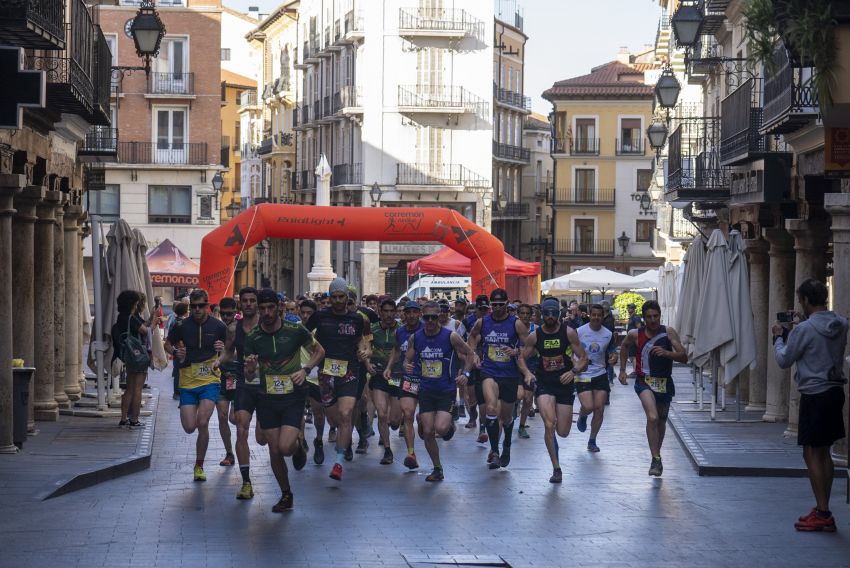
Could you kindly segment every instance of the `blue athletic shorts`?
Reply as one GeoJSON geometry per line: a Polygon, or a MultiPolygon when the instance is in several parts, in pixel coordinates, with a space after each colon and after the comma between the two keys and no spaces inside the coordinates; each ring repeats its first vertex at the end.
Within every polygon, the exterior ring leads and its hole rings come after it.
{"type": "Polygon", "coordinates": [[[211,384],[191,389],[180,388],[180,399],[179,406],[190,405],[197,406],[201,400],[209,400],[216,404],[219,397],[220,389],[220,383],[216,382],[211,384]]]}

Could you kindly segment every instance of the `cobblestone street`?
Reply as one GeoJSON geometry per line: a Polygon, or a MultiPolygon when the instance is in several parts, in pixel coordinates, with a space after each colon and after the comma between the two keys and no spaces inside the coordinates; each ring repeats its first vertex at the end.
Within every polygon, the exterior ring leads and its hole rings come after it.
{"type": "MultiPolygon", "coordinates": [[[[472,431],[461,428],[453,440],[442,445],[447,480],[437,485],[423,481],[430,468],[425,451],[417,440],[421,470],[408,473],[398,458],[392,466],[379,466],[380,452],[374,437],[368,454],[346,465],[342,484],[327,479],[332,459],[317,467],[311,458],[303,471],[291,473],[296,509],[283,515],[270,512],[279,495],[270,471],[265,449],[252,443],[252,476],[257,497],[247,503],[235,500],[240,481],[238,469],[217,466],[224,452],[213,418],[206,484],[191,482],[195,437],[183,434],[165,373],[152,379],[160,394],[151,469],[50,500],[5,500],[0,528],[4,541],[3,566],[79,566],[408,566],[424,567],[421,556],[459,555],[500,556],[509,566],[759,566],[847,566],[850,545],[850,510],[844,503],[844,480],[836,480],[832,506],[839,524],[838,534],[803,534],[793,530],[795,517],[811,509],[811,494],[805,479],[698,477],[672,431],[668,433],[664,454],[665,471],[662,479],[649,478],[642,414],[632,388],[616,385],[598,441],[602,450],[598,455],[585,451],[586,435],[574,429],[560,451],[566,480],[560,487],[547,483],[550,469],[541,438],[541,418],[529,419],[531,440],[514,439],[513,461],[507,470],[491,471],[485,467],[486,449],[474,441],[472,431]]],[[[392,440],[396,456],[405,455],[396,435],[392,440]]]]}

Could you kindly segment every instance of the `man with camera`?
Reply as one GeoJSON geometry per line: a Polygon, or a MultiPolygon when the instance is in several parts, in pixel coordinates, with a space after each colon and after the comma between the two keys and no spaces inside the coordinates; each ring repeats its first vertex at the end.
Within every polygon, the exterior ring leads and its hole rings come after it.
{"type": "Polygon", "coordinates": [[[826,309],[828,292],[824,283],[814,279],[806,279],[795,292],[804,314],[796,314],[802,321],[794,326],[791,314],[778,314],[777,321],[772,327],[774,354],[778,365],[784,369],[796,364],[795,382],[801,395],[799,406],[798,445],[803,446],[803,453],[816,503],[811,512],[799,518],[794,527],[799,531],[816,531],[835,532],[836,522],[829,509],[829,501],[834,475],[834,467],[830,452],[831,444],[845,437],[843,418],[844,393],[842,388],[846,381],[842,371],[844,354],[847,341],[848,323],[844,317],[826,309]]]}

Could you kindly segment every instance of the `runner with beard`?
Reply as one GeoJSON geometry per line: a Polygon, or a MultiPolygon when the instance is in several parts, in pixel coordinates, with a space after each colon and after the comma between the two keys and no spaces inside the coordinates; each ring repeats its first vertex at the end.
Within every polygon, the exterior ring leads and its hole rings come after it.
{"type": "Polygon", "coordinates": [[[385,465],[392,464],[394,459],[390,444],[389,430],[391,422],[397,428],[401,418],[401,411],[398,400],[399,392],[399,386],[390,382],[384,375],[391,355],[396,345],[396,332],[399,326],[396,316],[396,306],[394,301],[388,297],[380,302],[379,310],[381,321],[371,326],[372,346],[370,359],[366,366],[370,375],[369,386],[369,391],[378,416],[378,427],[380,439],[384,447],[384,455],[379,464],[385,465]]]}

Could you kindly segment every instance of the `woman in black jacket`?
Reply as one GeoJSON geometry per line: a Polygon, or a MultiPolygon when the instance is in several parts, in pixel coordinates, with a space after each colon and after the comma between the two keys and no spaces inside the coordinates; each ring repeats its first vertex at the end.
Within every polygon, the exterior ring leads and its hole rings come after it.
{"type": "MultiPolygon", "coordinates": [[[[112,326],[113,360],[121,358],[121,346],[127,333],[138,338],[144,343],[150,327],[150,322],[146,323],[139,314],[142,307],[142,296],[139,292],[132,290],[125,290],[120,293],[117,299],[118,314],[116,323],[112,326]]],[[[142,389],[146,376],[146,371],[134,372],[126,371],[126,386],[121,401],[121,419],[118,427],[144,427],[144,423],[138,421],[142,397],[142,389]]]]}

